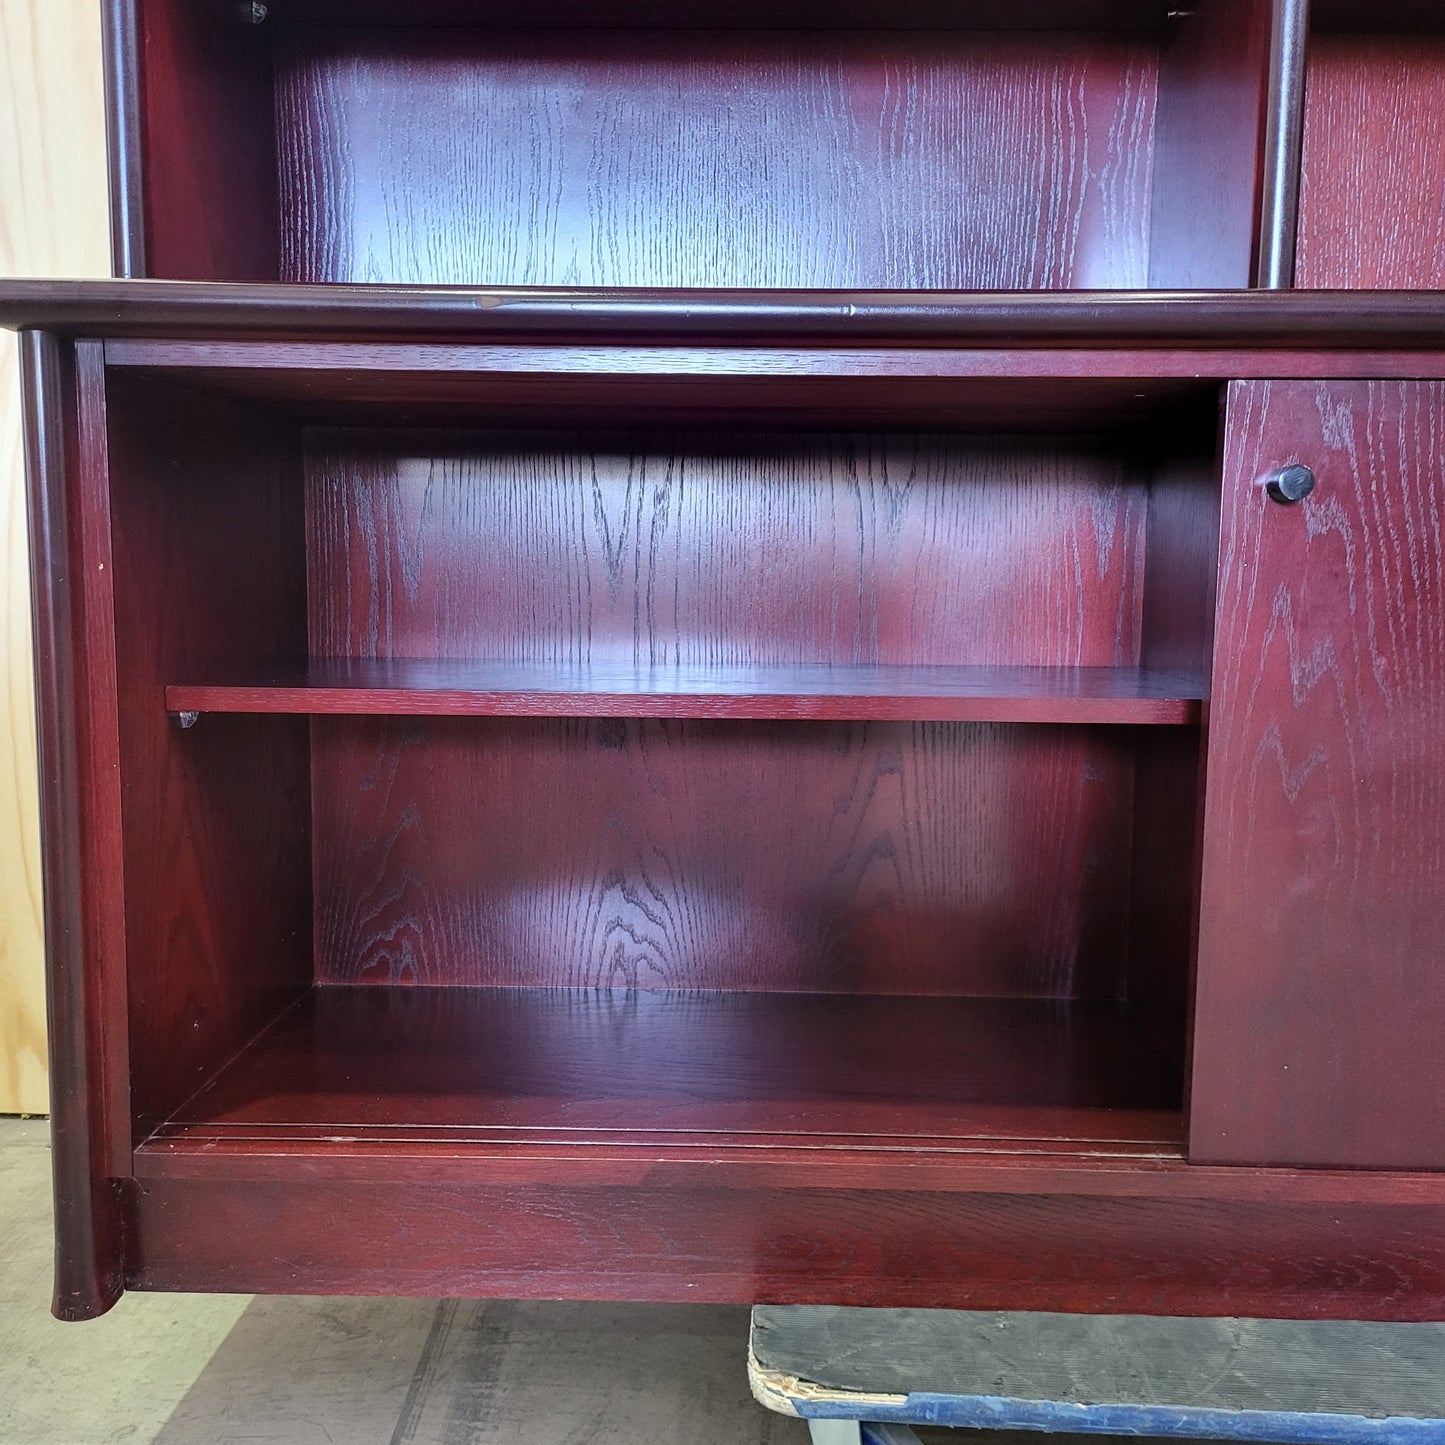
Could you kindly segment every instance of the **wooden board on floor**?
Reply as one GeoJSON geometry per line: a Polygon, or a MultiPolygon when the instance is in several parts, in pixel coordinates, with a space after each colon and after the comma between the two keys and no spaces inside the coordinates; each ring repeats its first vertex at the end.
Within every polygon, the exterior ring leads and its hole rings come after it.
{"type": "MultiPolygon", "coordinates": [[[[0,275],[108,276],[109,232],[99,5],[94,0],[6,0],[0,7],[0,90],[8,99],[0,109],[0,275]]],[[[16,338],[0,333],[0,1113],[44,1112],[48,1108],[29,588],[16,338]]]]}
{"type": "Polygon", "coordinates": [[[822,1418],[1177,1438],[1310,1442],[1445,1441],[1445,1324],[1384,1324],[850,1308],[757,1306],[753,1311],[749,1372],[756,1398],[783,1413],[822,1418]]]}

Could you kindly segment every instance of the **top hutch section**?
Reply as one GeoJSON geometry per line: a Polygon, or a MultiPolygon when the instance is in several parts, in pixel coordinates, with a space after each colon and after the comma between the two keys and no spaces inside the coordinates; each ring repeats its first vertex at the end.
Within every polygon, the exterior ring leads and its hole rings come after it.
{"type": "Polygon", "coordinates": [[[1269,283],[1270,233],[1279,226],[1290,47],[1281,40],[1295,0],[646,0],[553,0],[537,8],[475,0],[108,0],[118,267],[122,275],[173,279],[499,286],[1032,290],[1233,287],[1269,283]]]}

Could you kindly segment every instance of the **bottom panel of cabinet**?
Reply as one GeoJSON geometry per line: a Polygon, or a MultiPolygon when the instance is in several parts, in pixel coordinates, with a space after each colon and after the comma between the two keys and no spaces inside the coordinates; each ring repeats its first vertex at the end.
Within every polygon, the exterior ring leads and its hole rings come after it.
{"type": "Polygon", "coordinates": [[[153,1134],[151,1143],[216,1153],[251,1145],[304,1160],[348,1143],[382,1156],[394,1147],[443,1154],[459,1146],[504,1143],[656,1146],[687,1141],[701,1153],[745,1146],[763,1152],[795,1148],[1010,1149],[1020,1143],[1054,1154],[1144,1153],[1178,1156],[1182,1145],[1182,1070],[1126,1003],[1108,1001],[629,989],[491,988],[328,985],[308,989],[153,1134]]]}
{"type": "Polygon", "coordinates": [[[1445,1206],[915,1193],[813,1189],[471,1187],[420,1182],[296,1181],[211,1182],[169,1179],[133,1181],[126,1186],[129,1287],[161,1290],[808,1303],[1172,1314],[1424,1320],[1445,1315],[1445,1206]]]}

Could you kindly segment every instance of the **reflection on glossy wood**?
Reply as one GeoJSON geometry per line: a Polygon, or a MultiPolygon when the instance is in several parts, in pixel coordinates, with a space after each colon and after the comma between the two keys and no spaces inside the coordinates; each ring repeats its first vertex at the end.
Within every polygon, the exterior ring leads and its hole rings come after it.
{"type": "Polygon", "coordinates": [[[843,1141],[871,1135],[901,1146],[979,1138],[1062,1140],[1059,1150],[1093,1141],[1170,1141],[1181,1096],[1178,1065],[1139,1033],[1123,1004],[1003,999],[939,999],[703,991],[699,990],[320,988],[288,1012],[172,1119],[167,1132],[305,1144],[319,1129],[377,1139],[402,1135],[452,1144],[501,1132],[565,1143],[564,1134],[604,1141],[658,1132],[712,1134],[714,1145],[843,1141]]]}
{"type": "Polygon", "coordinates": [[[1054,288],[1143,285],[1146,271],[1156,60],[1150,46],[1058,33],[1034,44],[996,34],[674,35],[643,31],[474,37],[360,29],[305,31],[278,59],[285,280],[520,285],[1054,288]]]}
{"type": "Polygon", "coordinates": [[[1204,1161],[1445,1169],[1445,1112],[1440,1109],[1445,976],[1440,967],[1445,924],[1445,664],[1445,390],[1438,383],[1241,383],[1231,388],[1219,592],[1219,632],[1212,700],[1190,1156],[1204,1161]],[[1259,479],[1294,459],[1308,462],[1319,480],[1313,494],[1294,508],[1269,502],[1259,479]]]}
{"type": "Polygon", "coordinates": [[[487,658],[502,661],[748,666],[817,662],[982,665],[1120,666],[1138,663],[1146,479],[1110,448],[920,436],[503,436],[453,440],[345,432],[313,436],[307,462],[312,654],[335,657],[487,658]]]}
{"type": "Polygon", "coordinates": [[[315,718],[313,729],[318,977],[336,981],[750,989],[1114,997],[1122,986],[1131,774],[1130,734],[1098,729],[952,725],[315,718]]]}

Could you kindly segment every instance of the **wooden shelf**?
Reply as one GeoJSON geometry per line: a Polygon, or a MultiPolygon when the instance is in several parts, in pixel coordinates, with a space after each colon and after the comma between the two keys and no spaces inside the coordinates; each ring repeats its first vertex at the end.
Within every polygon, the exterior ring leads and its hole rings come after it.
{"type": "Polygon", "coordinates": [[[1127,668],[829,666],[797,665],[768,668],[639,668],[625,664],[555,665],[397,660],[316,659],[291,669],[278,669],[244,682],[173,684],[165,689],[165,705],[170,712],[369,715],[659,717],[1189,725],[1199,722],[1203,682],[1198,673],[1127,668]]]}
{"type": "Polygon", "coordinates": [[[780,993],[366,986],[315,987],[283,1014],[158,1131],[152,1142],[249,1141],[322,1152],[328,1143],[511,1143],[657,1144],[694,1136],[699,1144],[741,1143],[913,1148],[986,1141],[1014,1153],[1022,1140],[1047,1145],[1050,1152],[1157,1149],[1177,1155],[1181,1128],[1181,1075],[1124,1005],[1102,1002],[780,993]]]}

